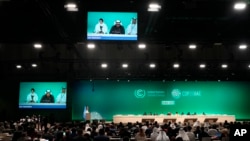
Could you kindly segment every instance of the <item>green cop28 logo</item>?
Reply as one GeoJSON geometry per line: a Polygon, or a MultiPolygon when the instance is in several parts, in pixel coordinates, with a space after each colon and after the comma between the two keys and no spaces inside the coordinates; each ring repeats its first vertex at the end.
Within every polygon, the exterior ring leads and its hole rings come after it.
{"type": "Polygon", "coordinates": [[[172,97],[176,99],[179,99],[181,96],[181,91],[178,89],[173,89],[171,93],[172,97]]]}
{"type": "Polygon", "coordinates": [[[142,89],[138,89],[134,91],[134,94],[136,98],[144,98],[146,94],[146,91],[142,89]]]}

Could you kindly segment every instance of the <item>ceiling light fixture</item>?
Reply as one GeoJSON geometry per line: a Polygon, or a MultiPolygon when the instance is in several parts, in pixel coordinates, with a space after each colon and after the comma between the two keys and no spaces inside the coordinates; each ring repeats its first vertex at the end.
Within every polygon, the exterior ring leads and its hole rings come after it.
{"type": "Polygon", "coordinates": [[[68,11],[73,11],[71,12],[78,11],[77,5],[74,3],[68,3],[65,5],[64,6],[67,10],[68,11]]]}
{"type": "Polygon", "coordinates": [[[247,45],[243,44],[241,45],[239,45],[239,49],[243,50],[247,48],[247,45]]]}
{"type": "Polygon", "coordinates": [[[102,63],[104,64],[101,64],[102,69],[103,68],[107,68],[108,65],[106,63],[102,63]]]}
{"type": "Polygon", "coordinates": [[[42,48],[42,45],[38,43],[36,43],[35,45],[34,43],[34,48],[38,48],[36,49],[42,48]]]}
{"type": "Polygon", "coordinates": [[[175,68],[179,68],[179,64],[175,63],[177,64],[173,64],[174,69],[175,68]]]}
{"type": "Polygon", "coordinates": [[[226,64],[222,64],[221,67],[223,68],[227,68],[229,66],[226,64]]]}
{"type": "Polygon", "coordinates": [[[122,64],[123,69],[124,68],[127,68],[128,66],[128,64],[122,64]]]}
{"type": "Polygon", "coordinates": [[[21,69],[23,67],[20,65],[16,65],[16,66],[17,69],[21,69]]]}
{"type": "Polygon", "coordinates": [[[151,3],[150,5],[149,3],[148,11],[151,12],[156,12],[160,10],[161,8],[161,6],[159,4],[155,3],[151,3]]]}
{"type": "Polygon", "coordinates": [[[205,68],[207,66],[204,64],[200,64],[199,67],[201,68],[205,68]]]}
{"type": "Polygon", "coordinates": [[[37,67],[37,64],[34,63],[30,65],[34,68],[37,67]]]}
{"type": "Polygon", "coordinates": [[[194,44],[192,44],[190,45],[189,46],[190,49],[195,49],[196,47],[196,45],[194,44]]]}
{"type": "Polygon", "coordinates": [[[94,49],[95,48],[95,44],[89,43],[88,45],[87,43],[87,47],[90,49],[94,49]]]}
{"type": "Polygon", "coordinates": [[[244,10],[246,7],[248,5],[244,2],[238,2],[234,4],[234,9],[237,10],[244,10]]]}
{"type": "Polygon", "coordinates": [[[155,68],[156,66],[156,65],[152,63],[152,64],[149,65],[150,68],[155,68]]]}
{"type": "Polygon", "coordinates": [[[139,44],[138,47],[140,49],[145,49],[146,47],[146,45],[144,44],[139,44]]]}

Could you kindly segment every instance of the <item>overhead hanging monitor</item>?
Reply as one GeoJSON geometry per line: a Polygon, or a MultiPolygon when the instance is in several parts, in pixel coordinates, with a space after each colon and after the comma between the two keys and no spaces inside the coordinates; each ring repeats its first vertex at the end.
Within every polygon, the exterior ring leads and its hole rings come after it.
{"type": "Polygon", "coordinates": [[[138,39],[138,23],[137,12],[93,12],[93,11],[87,13],[87,40],[97,40],[102,41],[100,40],[127,41],[137,41],[138,39]]]}

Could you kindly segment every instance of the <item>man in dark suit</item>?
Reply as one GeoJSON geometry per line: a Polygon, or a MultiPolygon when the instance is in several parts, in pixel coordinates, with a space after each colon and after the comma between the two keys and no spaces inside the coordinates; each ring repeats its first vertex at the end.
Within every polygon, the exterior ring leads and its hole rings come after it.
{"type": "Polygon", "coordinates": [[[105,133],[104,129],[99,129],[99,135],[94,137],[94,141],[110,141],[110,138],[109,137],[105,135],[105,133]]]}

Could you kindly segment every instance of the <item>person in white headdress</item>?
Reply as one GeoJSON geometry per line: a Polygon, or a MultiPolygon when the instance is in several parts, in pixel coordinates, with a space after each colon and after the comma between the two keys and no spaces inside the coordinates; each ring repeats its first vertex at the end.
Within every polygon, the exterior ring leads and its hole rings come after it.
{"type": "Polygon", "coordinates": [[[165,131],[164,130],[160,130],[159,133],[160,134],[156,137],[156,141],[170,141],[170,140],[165,131]]]}
{"type": "Polygon", "coordinates": [[[57,103],[66,103],[67,98],[66,89],[67,88],[62,88],[61,92],[57,95],[56,100],[57,103]]]}
{"type": "Polygon", "coordinates": [[[159,135],[158,130],[159,129],[155,127],[154,126],[153,131],[150,135],[151,141],[156,141],[157,136],[159,135]]]}
{"type": "Polygon", "coordinates": [[[120,20],[116,20],[115,23],[116,24],[112,26],[110,31],[109,34],[125,34],[125,30],[123,25],[122,24],[120,20]]]}
{"type": "Polygon", "coordinates": [[[131,23],[127,26],[126,31],[128,35],[137,35],[137,19],[136,18],[132,18],[132,19],[131,23]]]}
{"type": "Polygon", "coordinates": [[[179,129],[179,133],[176,137],[176,140],[179,136],[180,137],[184,140],[182,141],[190,141],[190,140],[187,134],[184,130],[185,129],[181,128],[179,129]]]}

